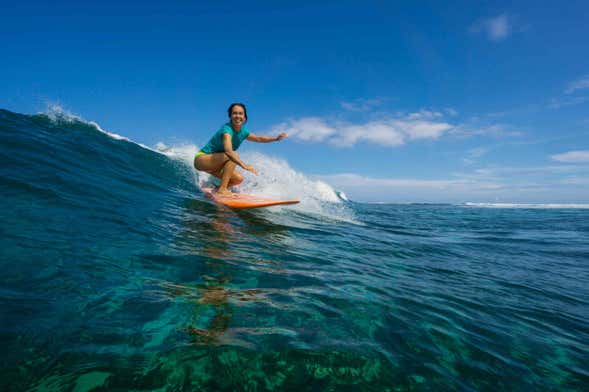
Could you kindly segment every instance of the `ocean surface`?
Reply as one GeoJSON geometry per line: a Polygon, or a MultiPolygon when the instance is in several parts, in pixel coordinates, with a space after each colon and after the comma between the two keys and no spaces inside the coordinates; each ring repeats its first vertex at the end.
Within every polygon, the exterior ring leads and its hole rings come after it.
{"type": "Polygon", "coordinates": [[[449,390],[478,391],[589,390],[589,210],[587,205],[413,204],[365,204],[348,201],[328,185],[291,169],[286,161],[254,153],[247,158],[262,170],[260,177],[248,177],[240,191],[274,197],[301,198],[300,205],[259,210],[231,210],[215,204],[201,194],[197,184],[211,180],[197,175],[190,165],[196,146],[158,146],[151,149],[102,130],[98,125],[64,113],[25,115],[0,110],[0,391],[200,390],[205,391],[325,390],[346,391],[449,390]]]}

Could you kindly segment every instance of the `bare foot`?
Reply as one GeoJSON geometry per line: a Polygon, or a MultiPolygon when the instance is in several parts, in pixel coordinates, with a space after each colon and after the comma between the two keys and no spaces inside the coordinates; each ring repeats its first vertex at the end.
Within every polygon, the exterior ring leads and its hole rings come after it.
{"type": "Polygon", "coordinates": [[[216,192],[217,195],[222,196],[232,196],[233,194],[234,193],[227,189],[221,190],[222,189],[217,189],[216,192]]]}

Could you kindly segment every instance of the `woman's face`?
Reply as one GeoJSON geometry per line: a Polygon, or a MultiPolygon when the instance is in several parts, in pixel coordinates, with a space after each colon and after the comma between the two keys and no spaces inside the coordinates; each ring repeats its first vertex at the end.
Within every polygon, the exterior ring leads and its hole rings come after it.
{"type": "Polygon", "coordinates": [[[245,121],[245,114],[244,109],[243,107],[239,105],[234,105],[231,111],[231,123],[239,129],[241,126],[245,121]]]}

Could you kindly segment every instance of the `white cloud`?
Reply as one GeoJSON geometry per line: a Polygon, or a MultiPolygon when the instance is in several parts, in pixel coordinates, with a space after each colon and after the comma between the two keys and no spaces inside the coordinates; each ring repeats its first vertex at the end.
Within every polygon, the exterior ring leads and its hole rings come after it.
{"type": "Polygon", "coordinates": [[[551,109],[559,109],[563,107],[572,106],[582,104],[589,101],[589,97],[578,94],[575,94],[579,91],[589,89],[589,75],[585,75],[585,76],[579,79],[569,83],[567,87],[564,91],[564,96],[552,99],[547,107],[551,109]]]}
{"type": "Polygon", "coordinates": [[[580,163],[589,162],[589,150],[578,150],[576,151],[571,151],[564,153],[553,155],[552,154],[551,159],[559,162],[574,163],[580,163]]]}
{"type": "Polygon", "coordinates": [[[505,13],[495,17],[482,20],[474,24],[471,28],[471,32],[480,33],[486,34],[489,39],[493,41],[498,42],[503,40],[507,38],[513,31],[513,21],[511,17],[505,13]]]}
{"type": "Polygon", "coordinates": [[[468,156],[465,158],[463,158],[463,162],[468,165],[473,164],[477,161],[477,159],[481,157],[486,154],[489,150],[490,149],[479,147],[481,148],[474,148],[467,151],[468,156]]]}
{"type": "Polygon", "coordinates": [[[340,103],[341,107],[347,111],[358,112],[365,112],[369,111],[378,106],[382,104],[384,100],[378,98],[370,99],[361,98],[351,101],[344,101],[340,103]]]}
{"type": "Polygon", "coordinates": [[[572,106],[576,105],[581,104],[589,100],[589,97],[579,96],[575,96],[577,97],[566,97],[562,98],[554,99],[551,100],[550,104],[548,104],[548,108],[553,109],[559,109],[562,107],[572,106]]]}
{"type": "MultiPolygon", "coordinates": [[[[436,139],[454,127],[450,124],[442,121],[433,121],[408,117],[406,118],[393,118],[360,124],[354,124],[341,122],[330,125],[323,119],[316,117],[310,117],[290,120],[274,127],[277,131],[286,132],[291,136],[304,141],[320,142],[325,141],[333,145],[341,147],[350,147],[359,142],[367,142],[391,147],[405,144],[408,140],[429,139],[436,139]]],[[[436,117],[436,115],[428,112],[422,116],[436,117]]]]}
{"type": "Polygon", "coordinates": [[[441,136],[445,132],[453,128],[450,124],[443,122],[436,122],[420,120],[418,121],[398,121],[392,122],[412,139],[426,139],[428,138],[435,139],[441,136]]]}
{"type": "MultiPolygon", "coordinates": [[[[324,142],[339,147],[352,147],[358,143],[364,142],[391,147],[403,145],[411,141],[420,140],[435,140],[445,135],[451,135],[457,137],[471,137],[480,136],[505,137],[522,136],[523,132],[515,130],[511,126],[503,124],[477,124],[478,120],[472,119],[465,123],[459,124],[450,124],[446,118],[458,114],[454,109],[447,108],[441,111],[422,109],[415,112],[397,112],[393,114],[385,115],[378,119],[360,123],[332,120],[320,117],[307,117],[291,119],[271,127],[274,131],[286,132],[293,138],[308,142],[324,142]]],[[[474,150],[466,159],[479,158],[484,152],[476,156],[474,150]]]]}
{"type": "Polygon", "coordinates": [[[589,89],[589,75],[585,75],[584,77],[575,81],[571,82],[565,91],[565,94],[572,94],[578,90],[580,90],[589,89]]]}
{"type": "Polygon", "coordinates": [[[554,165],[552,166],[524,166],[520,167],[498,166],[492,166],[475,170],[475,174],[487,178],[496,177],[502,175],[512,177],[515,175],[526,176],[537,175],[541,176],[550,175],[560,175],[568,173],[589,172],[589,166],[577,165],[554,165]]]}
{"type": "Polygon", "coordinates": [[[282,132],[287,132],[291,136],[306,141],[310,141],[321,142],[337,132],[336,129],[326,124],[323,119],[316,117],[306,117],[295,121],[291,120],[277,125],[273,128],[275,128],[282,132]]]}
{"type": "Polygon", "coordinates": [[[363,125],[342,125],[340,129],[340,133],[339,137],[332,138],[329,142],[334,145],[342,147],[350,147],[361,141],[366,141],[391,147],[401,145],[405,143],[405,138],[403,134],[399,129],[384,122],[371,122],[363,125]]]}
{"type": "MultiPolygon", "coordinates": [[[[453,128],[450,132],[455,135],[467,137],[472,136],[485,136],[506,137],[521,136],[525,133],[515,130],[511,130],[509,126],[503,124],[483,125],[481,126],[472,124],[471,122],[466,124],[461,124],[453,128]]],[[[472,118],[474,122],[478,121],[478,118],[472,118]]]]}
{"type": "Polygon", "coordinates": [[[406,116],[409,120],[430,119],[439,118],[444,116],[441,112],[431,111],[423,109],[418,112],[410,113],[406,116]]]}

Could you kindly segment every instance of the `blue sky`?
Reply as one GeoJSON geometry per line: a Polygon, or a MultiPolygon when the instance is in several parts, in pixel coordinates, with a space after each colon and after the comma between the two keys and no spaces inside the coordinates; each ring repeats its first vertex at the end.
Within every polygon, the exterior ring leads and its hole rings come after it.
{"type": "Polygon", "coordinates": [[[357,200],[374,201],[459,202],[509,202],[589,203],[589,5],[586,1],[550,2],[439,2],[331,1],[319,2],[174,2],[22,2],[1,6],[0,108],[22,113],[36,113],[55,103],[112,131],[153,147],[157,142],[202,145],[226,119],[225,110],[230,102],[241,101],[248,105],[249,129],[258,133],[290,132],[290,139],[269,145],[244,144],[239,152],[257,151],[286,160],[293,169],[323,180],[357,200]]]}

